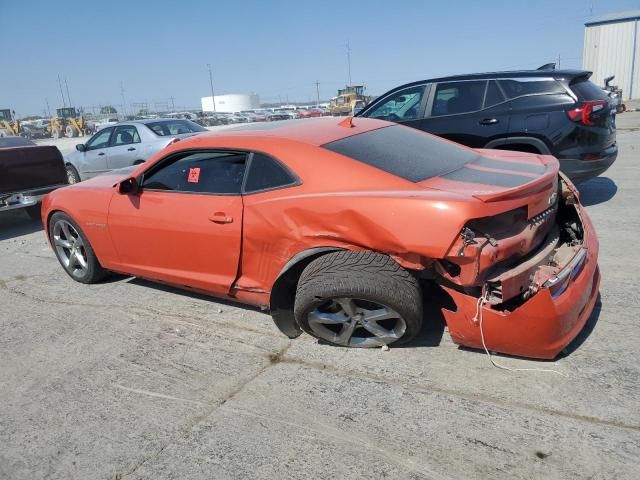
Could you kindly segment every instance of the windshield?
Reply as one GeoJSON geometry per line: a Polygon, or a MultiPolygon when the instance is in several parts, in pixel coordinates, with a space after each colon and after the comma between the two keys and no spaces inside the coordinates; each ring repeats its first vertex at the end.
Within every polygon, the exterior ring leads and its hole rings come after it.
{"type": "Polygon", "coordinates": [[[181,120],[178,119],[174,120],[167,120],[148,123],[145,125],[158,136],[166,136],[204,132],[208,130],[195,123],[189,120],[181,120]]]}

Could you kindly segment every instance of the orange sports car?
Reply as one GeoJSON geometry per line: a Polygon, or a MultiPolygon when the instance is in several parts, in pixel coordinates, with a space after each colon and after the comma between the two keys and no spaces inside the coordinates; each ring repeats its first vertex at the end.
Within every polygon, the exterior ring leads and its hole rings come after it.
{"type": "Polygon", "coordinates": [[[251,125],[176,141],[142,165],[102,175],[50,193],[43,202],[42,215],[48,238],[64,270],[77,282],[96,283],[110,271],[133,275],[269,309],[278,328],[292,339],[304,332],[339,346],[367,347],[406,342],[419,333],[423,320],[423,296],[426,284],[438,284],[448,297],[442,309],[451,336],[458,344],[527,357],[553,358],[577,335],[594,307],[599,287],[598,242],[592,225],[578,200],[578,191],[559,171],[559,163],[554,157],[506,151],[470,149],[417,130],[378,120],[325,118],[251,125]]]}

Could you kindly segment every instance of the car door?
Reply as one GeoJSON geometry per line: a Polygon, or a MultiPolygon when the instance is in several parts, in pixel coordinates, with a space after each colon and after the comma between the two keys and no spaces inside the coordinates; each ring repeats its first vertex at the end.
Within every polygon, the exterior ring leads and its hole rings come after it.
{"type": "Polygon", "coordinates": [[[114,128],[114,132],[111,138],[108,157],[108,165],[110,169],[116,169],[126,167],[132,165],[138,160],[142,160],[141,141],[139,133],[137,129],[134,125],[119,125],[114,128]]]}
{"type": "Polygon", "coordinates": [[[82,154],[77,166],[78,166],[83,179],[89,178],[109,170],[108,162],[110,138],[113,132],[113,127],[108,127],[97,132],[85,145],[85,150],[82,154]]]}
{"type": "Polygon", "coordinates": [[[227,294],[238,273],[243,215],[243,205],[241,190],[246,163],[246,154],[226,151],[199,151],[172,154],[143,174],[140,191],[135,194],[114,194],[109,208],[108,227],[123,270],[140,276],[207,291],[216,294],[227,294]]]}
{"type": "Polygon", "coordinates": [[[414,127],[423,118],[427,98],[429,94],[430,84],[423,84],[409,87],[391,93],[383,98],[376,100],[376,102],[361,112],[359,116],[390,121],[414,127]]]}
{"type": "Polygon", "coordinates": [[[433,91],[427,103],[425,111],[425,117],[416,123],[415,127],[470,147],[482,148],[490,141],[507,133],[509,129],[510,107],[497,83],[493,80],[486,80],[468,80],[436,83],[433,87],[433,91]]]}

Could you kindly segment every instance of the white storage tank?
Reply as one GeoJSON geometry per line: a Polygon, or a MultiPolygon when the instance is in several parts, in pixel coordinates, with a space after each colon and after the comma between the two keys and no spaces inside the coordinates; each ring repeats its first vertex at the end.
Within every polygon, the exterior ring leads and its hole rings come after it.
{"type": "MultiPolygon", "coordinates": [[[[215,95],[215,112],[230,113],[246,110],[252,110],[260,107],[259,95],[255,94],[226,94],[224,95],[215,95]]],[[[213,112],[214,110],[211,96],[201,98],[202,112],[213,112]]]]}
{"type": "Polygon", "coordinates": [[[596,17],[585,23],[584,47],[583,56],[583,68],[593,72],[591,80],[599,86],[603,86],[605,78],[615,74],[612,84],[616,85],[622,89],[623,98],[628,99],[640,97],[640,53],[638,25],[640,18],[640,10],[633,11],[596,17]]]}

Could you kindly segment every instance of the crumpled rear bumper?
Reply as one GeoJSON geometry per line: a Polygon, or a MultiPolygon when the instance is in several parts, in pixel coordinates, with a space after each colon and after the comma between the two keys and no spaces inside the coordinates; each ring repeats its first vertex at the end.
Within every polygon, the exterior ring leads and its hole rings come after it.
{"type": "MultiPolygon", "coordinates": [[[[597,261],[599,246],[593,227],[583,208],[578,206],[584,229],[584,238],[583,247],[586,251],[586,260],[582,269],[570,280],[566,289],[554,298],[547,288],[541,288],[536,294],[512,311],[491,309],[491,305],[483,305],[483,330],[487,348],[491,351],[532,358],[552,359],[575,338],[584,326],[592,311],[598,296],[600,277],[597,261]]],[[[457,308],[455,312],[443,309],[449,332],[454,342],[461,345],[474,348],[482,348],[479,322],[475,321],[478,299],[447,287],[443,287],[451,296],[457,308]]]]}

